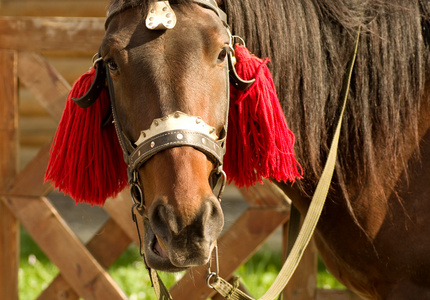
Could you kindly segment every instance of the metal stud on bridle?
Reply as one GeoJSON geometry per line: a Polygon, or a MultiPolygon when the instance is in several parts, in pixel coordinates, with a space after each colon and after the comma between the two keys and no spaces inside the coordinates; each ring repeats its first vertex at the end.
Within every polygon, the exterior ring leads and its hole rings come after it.
{"type": "Polygon", "coordinates": [[[168,1],[158,1],[156,2],[151,2],[145,24],[148,29],[153,30],[162,30],[171,29],[175,27],[176,23],[176,16],[168,1]]]}

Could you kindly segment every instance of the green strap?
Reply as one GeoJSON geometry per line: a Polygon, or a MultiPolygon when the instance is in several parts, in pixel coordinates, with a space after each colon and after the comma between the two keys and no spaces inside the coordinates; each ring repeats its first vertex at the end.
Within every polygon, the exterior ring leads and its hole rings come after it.
{"type": "MultiPolygon", "coordinates": [[[[280,272],[272,285],[269,289],[259,300],[275,300],[287,284],[298,265],[303,254],[310,240],[315,229],[323,208],[331,182],[335,166],[338,146],[343,116],[347,101],[352,74],[357,54],[360,34],[360,27],[358,32],[353,56],[349,64],[348,71],[348,76],[345,84],[343,105],[335,133],[328,156],[327,161],[313,197],[300,232],[295,243],[280,272]]],[[[239,300],[255,300],[242,292],[220,277],[218,275],[210,286],[226,299],[239,300]]]]}
{"type": "Polygon", "coordinates": [[[168,290],[163,283],[157,272],[153,268],[148,269],[148,270],[152,285],[157,298],[157,299],[162,300],[172,300],[172,296],[170,294],[168,290]]]}

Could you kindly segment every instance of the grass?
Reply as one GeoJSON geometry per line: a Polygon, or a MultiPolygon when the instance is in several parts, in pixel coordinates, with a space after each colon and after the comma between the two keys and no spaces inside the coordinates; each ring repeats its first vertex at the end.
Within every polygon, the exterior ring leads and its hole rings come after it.
{"type": "Polygon", "coordinates": [[[45,289],[52,280],[58,273],[58,269],[46,256],[26,232],[23,228],[20,232],[20,267],[18,277],[19,275],[19,298],[23,300],[36,299],[40,292],[45,289]]]}
{"type": "MultiPolygon", "coordinates": [[[[39,294],[45,289],[58,273],[57,267],[50,261],[26,232],[22,228],[21,233],[21,245],[19,279],[19,290],[20,300],[36,299],[39,294]]],[[[117,283],[129,297],[130,300],[138,300],[155,299],[154,293],[150,287],[149,278],[136,246],[132,244],[109,269],[109,273],[117,283]]],[[[236,275],[240,276],[246,287],[254,297],[258,297],[262,296],[274,280],[280,269],[281,265],[281,253],[264,248],[258,252],[244,265],[237,270],[236,275]]],[[[320,288],[329,288],[341,289],[345,288],[330,275],[321,261],[319,259],[318,268],[318,279],[317,286],[320,288]]],[[[181,274],[159,273],[166,286],[170,287],[180,278],[181,274]]]]}

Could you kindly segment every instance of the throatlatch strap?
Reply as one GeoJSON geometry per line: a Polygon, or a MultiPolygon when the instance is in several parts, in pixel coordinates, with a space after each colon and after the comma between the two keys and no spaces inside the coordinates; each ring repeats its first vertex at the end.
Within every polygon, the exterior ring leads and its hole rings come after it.
{"type": "MultiPolygon", "coordinates": [[[[352,73],[356,58],[361,29],[361,26],[358,31],[354,52],[353,56],[349,63],[347,79],[345,83],[343,96],[344,100],[341,112],[328,156],[327,161],[313,197],[300,232],[292,249],[275,281],[269,289],[259,300],[274,300],[286,286],[298,265],[303,254],[313,234],[322,211],[327,196],[335,166],[338,146],[342,122],[348,96],[352,73]]],[[[231,300],[253,300],[255,299],[242,292],[225,280],[218,276],[211,285],[217,292],[225,298],[231,300]]]]}

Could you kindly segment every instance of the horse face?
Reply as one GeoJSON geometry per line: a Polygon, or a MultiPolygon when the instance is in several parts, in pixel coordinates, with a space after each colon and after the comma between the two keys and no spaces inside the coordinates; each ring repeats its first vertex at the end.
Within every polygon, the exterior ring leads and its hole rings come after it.
{"type": "MultiPolygon", "coordinates": [[[[110,71],[115,93],[115,99],[118,118],[126,137],[133,142],[137,141],[142,131],[149,128],[154,119],[167,116],[178,110],[192,116],[198,116],[207,124],[215,128],[218,136],[222,133],[228,107],[225,66],[227,62],[225,58],[229,45],[229,36],[219,17],[211,10],[194,4],[181,7],[173,6],[177,17],[177,24],[173,29],[153,31],[146,28],[145,21],[139,8],[129,9],[115,16],[110,22],[101,49],[101,54],[110,71]]],[[[223,226],[223,215],[218,199],[213,193],[209,182],[209,178],[214,165],[204,153],[192,147],[184,146],[171,148],[159,152],[142,165],[138,172],[146,206],[144,217],[145,233],[144,244],[146,260],[150,267],[166,271],[177,271],[193,266],[202,265],[208,262],[210,255],[223,226]]]]}

